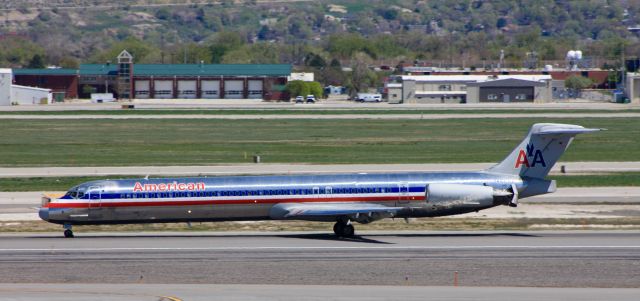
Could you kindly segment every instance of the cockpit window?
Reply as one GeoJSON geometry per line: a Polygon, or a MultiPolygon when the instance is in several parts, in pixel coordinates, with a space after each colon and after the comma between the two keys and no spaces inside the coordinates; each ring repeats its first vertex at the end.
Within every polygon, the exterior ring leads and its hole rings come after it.
{"type": "Polygon", "coordinates": [[[74,188],[70,190],[65,195],[75,199],[79,199],[84,197],[85,195],[85,189],[81,187],[82,188],[74,188]]]}

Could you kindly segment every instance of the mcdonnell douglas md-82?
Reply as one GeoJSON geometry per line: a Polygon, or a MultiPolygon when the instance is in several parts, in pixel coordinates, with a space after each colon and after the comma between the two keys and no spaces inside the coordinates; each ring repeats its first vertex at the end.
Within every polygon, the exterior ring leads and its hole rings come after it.
{"type": "Polygon", "coordinates": [[[92,181],[75,186],[60,198],[44,198],[38,215],[45,221],[64,225],[64,237],[73,237],[72,225],[80,225],[224,221],[271,220],[301,220],[335,222],[333,229],[338,237],[350,237],[354,235],[353,222],[368,223],[385,218],[435,217],[467,213],[502,205],[517,206],[518,199],[553,192],[556,188],[555,182],[544,178],[577,134],[598,131],[577,125],[541,123],[534,124],[522,142],[501,162],[487,170],[471,172],[446,172],[414,173],[252,176],[105,180],[92,181]]]}

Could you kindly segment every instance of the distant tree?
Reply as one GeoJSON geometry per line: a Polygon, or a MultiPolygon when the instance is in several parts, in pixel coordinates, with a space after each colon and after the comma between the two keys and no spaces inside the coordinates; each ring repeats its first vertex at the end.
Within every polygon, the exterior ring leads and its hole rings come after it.
{"type": "Polygon", "coordinates": [[[171,18],[171,12],[165,7],[158,9],[155,14],[155,17],[161,20],[169,20],[167,19],[171,18]]]}
{"type": "Polygon", "coordinates": [[[295,81],[289,81],[286,86],[285,89],[290,95],[293,98],[297,96],[305,96],[309,94],[310,92],[310,87],[303,81],[297,80],[293,80],[295,81]]]}
{"type": "Polygon", "coordinates": [[[72,57],[66,56],[62,58],[61,58],[59,62],[58,63],[59,66],[63,68],[76,69],[80,68],[79,67],[79,61],[72,57]]]}
{"type": "Polygon", "coordinates": [[[324,93],[322,85],[318,82],[314,81],[312,82],[306,82],[305,85],[306,83],[309,87],[309,93],[313,95],[318,99],[322,97],[323,97],[324,93]]]}
{"type": "Polygon", "coordinates": [[[313,53],[309,53],[307,56],[306,61],[306,65],[311,66],[311,67],[322,68],[326,66],[326,62],[320,55],[313,53]]]}
{"type": "Polygon", "coordinates": [[[499,29],[500,29],[506,26],[507,24],[507,20],[504,18],[501,17],[497,19],[496,23],[496,27],[499,29]]]}
{"type": "Polygon", "coordinates": [[[220,32],[215,35],[212,41],[209,46],[209,49],[211,57],[211,61],[214,63],[220,63],[225,55],[232,50],[236,50],[246,43],[245,42],[241,35],[235,32],[226,31],[224,32],[220,32]]]}
{"type": "Polygon", "coordinates": [[[45,68],[44,60],[43,59],[39,54],[35,54],[28,63],[27,68],[40,69],[45,68]]]}
{"type": "Polygon", "coordinates": [[[116,57],[124,50],[127,50],[134,58],[134,63],[150,63],[146,58],[155,58],[160,51],[159,49],[152,44],[143,41],[133,36],[130,36],[122,41],[114,43],[107,49],[98,53],[89,60],[94,63],[104,63],[108,61],[115,61],[116,57]]]}
{"type": "Polygon", "coordinates": [[[582,90],[590,87],[593,85],[593,81],[591,79],[581,76],[572,75],[566,79],[564,83],[566,88],[576,90],[582,90]]]}
{"type": "Polygon", "coordinates": [[[356,53],[352,59],[351,68],[352,69],[348,77],[349,81],[350,95],[353,97],[358,93],[367,91],[375,82],[376,77],[372,70],[369,67],[372,62],[370,57],[366,54],[361,52],[360,53],[356,53]]]}

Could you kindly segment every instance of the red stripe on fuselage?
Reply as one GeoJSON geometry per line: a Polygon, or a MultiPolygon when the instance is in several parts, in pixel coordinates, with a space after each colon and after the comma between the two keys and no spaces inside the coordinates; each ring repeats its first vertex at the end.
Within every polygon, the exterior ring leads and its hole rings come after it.
{"type": "MultiPolygon", "coordinates": [[[[164,201],[139,201],[92,203],[92,208],[132,207],[163,206],[178,206],[201,205],[219,205],[242,204],[266,204],[289,203],[305,203],[328,202],[383,202],[412,201],[419,200],[421,197],[413,196],[382,196],[380,197],[346,197],[324,198],[313,198],[305,199],[289,198],[267,199],[240,199],[218,200],[186,200],[164,201]]],[[[78,203],[57,203],[53,202],[48,204],[47,208],[89,208],[90,203],[86,202],[78,203]]]]}

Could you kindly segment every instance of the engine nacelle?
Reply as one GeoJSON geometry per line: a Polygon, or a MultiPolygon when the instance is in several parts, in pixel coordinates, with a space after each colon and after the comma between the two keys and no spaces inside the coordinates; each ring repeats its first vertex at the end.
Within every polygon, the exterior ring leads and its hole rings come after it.
{"type": "Polygon", "coordinates": [[[441,184],[431,184],[427,185],[426,202],[438,206],[442,206],[461,205],[475,207],[482,207],[493,206],[499,204],[507,204],[513,197],[513,193],[509,191],[497,190],[489,186],[461,184],[441,184]]]}

